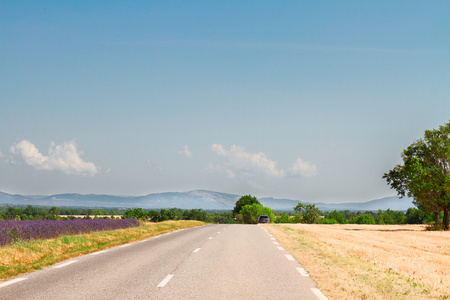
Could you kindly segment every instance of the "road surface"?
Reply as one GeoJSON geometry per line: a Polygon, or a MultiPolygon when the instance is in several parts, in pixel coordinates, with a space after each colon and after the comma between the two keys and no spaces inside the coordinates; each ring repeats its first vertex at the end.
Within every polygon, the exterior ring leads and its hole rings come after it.
{"type": "Polygon", "coordinates": [[[208,225],[178,231],[71,259],[23,276],[0,283],[0,299],[182,299],[327,299],[317,288],[315,283],[301,266],[261,225],[208,225]]]}

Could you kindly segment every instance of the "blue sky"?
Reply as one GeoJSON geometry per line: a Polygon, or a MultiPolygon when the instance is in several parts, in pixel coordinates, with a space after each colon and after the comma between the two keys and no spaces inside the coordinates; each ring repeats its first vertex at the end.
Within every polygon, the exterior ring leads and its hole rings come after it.
{"type": "Polygon", "coordinates": [[[236,194],[248,194],[315,202],[359,202],[394,195],[381,176],[401,160],[400,153],[426,131],[450,121],[450,1],[95,1],[0,1],[0,191],[19,194],[100,193],[123,195],[141,195],[158,192],[204,189],[236,194]]]}

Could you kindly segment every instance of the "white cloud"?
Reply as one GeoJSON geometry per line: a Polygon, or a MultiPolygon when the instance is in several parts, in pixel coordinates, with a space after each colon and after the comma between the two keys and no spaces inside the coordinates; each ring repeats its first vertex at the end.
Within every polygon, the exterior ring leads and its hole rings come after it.
{"type": "Polygon", "coordinates": [[[88,175],[93,176],[99,172],[98,168],[91,162],[87,162],[81,159],[80,156],[83,152],[77,152],[75,141],[66,142],[62,145],[56,145],[53,141],[51,144],[47,156],[41,154],[34,144],[26,140],[22,140],[22,141],[10,147],[10,152],[22,158],[25,162],[27,164],[38,170],[44,170],[59,171],[69,175],[81,175],[85,176],[88,175]]]}
{"type": "MultiPolygon", "coordinates": [[[[243,175],[252,176],[256,174],[264,174],[273,177],[284,177],[288,176],[299,177],[314,177],[317,173],[317,167],[313,163],[305,161],[299,157],[288,171],[281,169],[277,169],[275,161],[269,159],[266,154],[261,152],[255,153],[246,152],[244,148],[236,145],[231,146],[229,150],[220,144],[213,144],[210,149],[216,154],[226,159],[224,162],[216,165],[210,163],[207,168],[207,170],[214,171],[218,171],[226,174],[230,178],[234,178],[238,175],[243,175]]],[[[260,185],[258,189],[262,189],[260,185]]]]}
{"type": "Polygon", "coordinates": [[[184,154],[187,158],[191,158],[193,154],[189,149],[189,148],[186,144],[181,151],[178,151],[179,154],[184,154]]]}
{"type": "Polygon", "coordinates": [[[211,147],[212,151],[218,155],[226,158],[226,162],[224,164],[216,166],[215,169],[226,171],[229,177],[231,173],[234,177],[235,172],[243,173],[249,175],[256,173],[263,173],[275,177],[285,176],[285,172],[282,170],[277,170],[275,162],[267,158],[266,154],[261,152],[253,153],[246,152],[244,148],[235,145],[231,146],[229,150],[225,149],[221,144],[213,144],[211,147]]]}
{"type": "Polygon", "coordinates": [[[315,176],[317,173],[317,167],[313,164],[309,162],[305,161],[300,158],[298,158],[294,165],[291,167],[290,171],[290,175],[294,176],[311,177],[315,176]]]}

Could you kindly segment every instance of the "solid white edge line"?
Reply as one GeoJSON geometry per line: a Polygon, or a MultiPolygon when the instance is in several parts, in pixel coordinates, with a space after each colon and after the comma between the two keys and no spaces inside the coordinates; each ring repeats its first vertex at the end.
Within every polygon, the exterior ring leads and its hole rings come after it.
{"type": "Polygon", "coordinates": [[[293,261],[295,260],[293,256],[291,255],[285,254],[285,256],[288,260],[293,261]]]}
{"type": "Polygon", "coordinates": [[[62,268],[74,263],[78,261],[76,260],[71,260],[73,261],[69,261],[52,267],[55,268],[62,268]]]}
{"type": "Polygon", "coordinates": [[[197,248],[192,252],[196,253],[199,252],[201,248],[197,248]]]}
{"type": "Polygon", "coordinates": [[[104,253],[109,251],[109,249],[105,250],[103,250],[91,253],[90,255],[95,255],[104,253]]]}
{"type": "Polygon", "coordinates": [[[168,275],[156,286],[159,287],[163,287],[175,276],[172,274],[168,275]]]}
{"type": "Polygon", "coordinates": [[[312,292],[321,300],[328,300],[328,299],[319,289],[315,288],[311,288],[312,292]]]}
{"type": "Polygon", "coordinates": [[[306,277],[310,277],[310,276],[305,269],[301,267],[298,267],[296,268],[299,273],[303,276],[306,277]]]}
{"type": "Polygon", "coordinates": [[[124,244],[117,247],[122,247],[120,248],[129,246],[132,244],[124,244]]]}
{"type": "Polygon", "coordinates": [[[0,288],[2,288],[15,283],[25,280],[29,279],[27,278],[18,278],[10,280],[0,283],[0,288]]]}

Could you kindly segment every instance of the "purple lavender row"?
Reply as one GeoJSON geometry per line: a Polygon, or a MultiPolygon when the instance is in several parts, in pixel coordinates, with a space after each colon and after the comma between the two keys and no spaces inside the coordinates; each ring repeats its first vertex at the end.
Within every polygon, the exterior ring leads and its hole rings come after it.
{"type": "Polygon", "coordinates": [[[109,230],[121,229],[139,226],[139,222],[134,219],[96,219],[92,220],[84,219],[74,219],[72,220],[36,220],[14,221],[0,221],[0,246],[10,244],[18,240],[30,240],[54,238],[63,235],[70,235],[109,230]]]}

